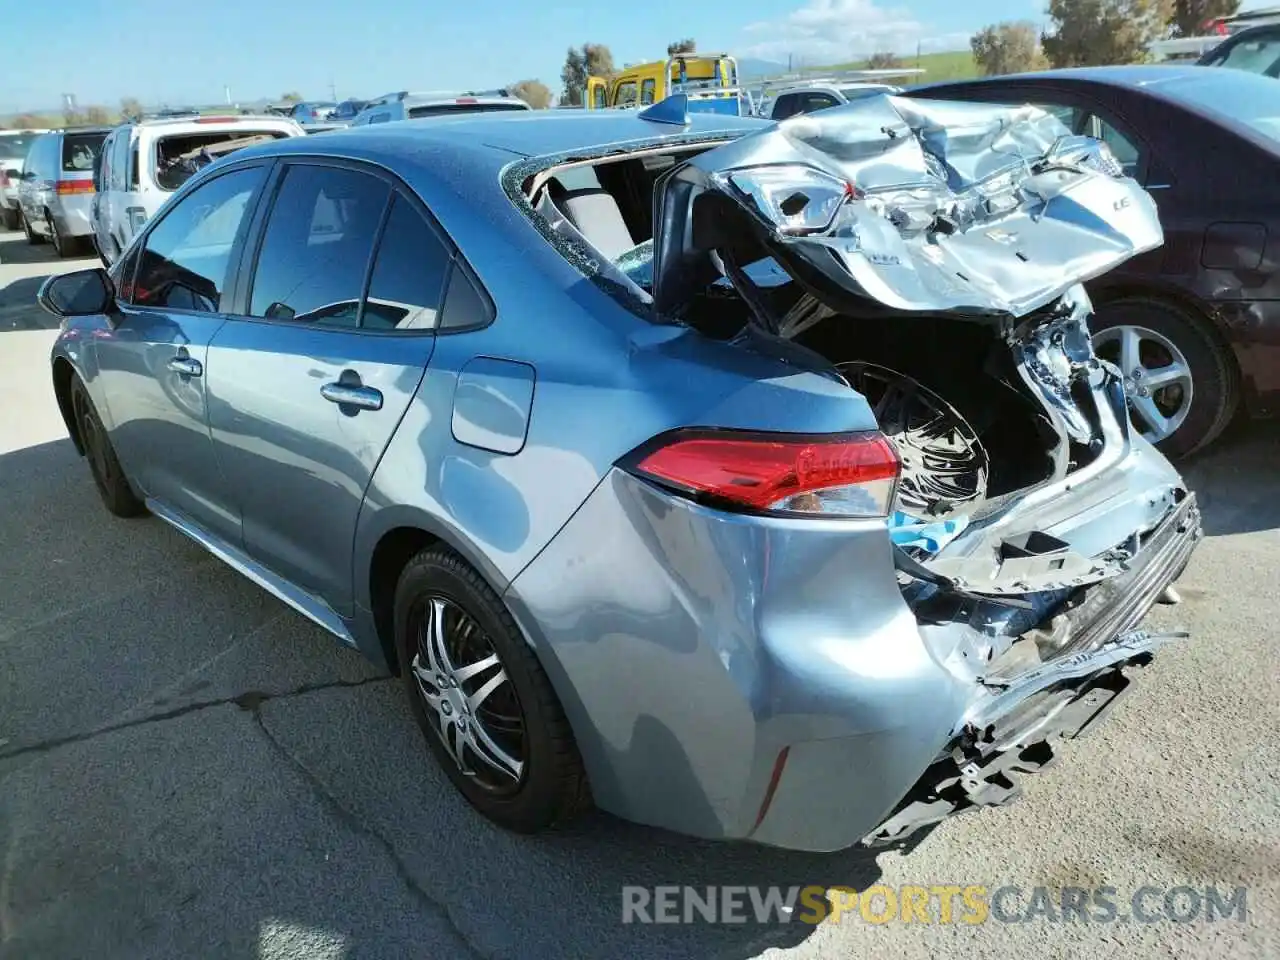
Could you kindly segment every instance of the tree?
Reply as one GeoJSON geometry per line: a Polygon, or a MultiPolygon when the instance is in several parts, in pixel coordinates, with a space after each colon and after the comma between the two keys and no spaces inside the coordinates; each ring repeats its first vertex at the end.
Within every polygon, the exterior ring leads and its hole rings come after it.
{"type": "Polygon", "coordinates": [[[667,53],[669,57],[682,53],[692,53],[696,52],[696,40],[692,38],[686,38],[668,44],[667,49],[667,53]]]}
{"type": "Polygon", "coordinates": [[[127,97],[120,100],[121,113],[124,119],[129,120],[135,120],[140,119],[143,113],[143,108],[141,103],[137,98],[127,97]]]}
{"type": "Polygon", "coordinates": [[[971,38],[970,44],[975,60],[985,75],[994,76],[1041,70],[1049,65],[1040,45],[1039,33],[1034,23],[1026,21],[1003,23],[986,27],[971,38]]]}
{"type": "Polygon", "coordinates": [[[78,126],[83,125],[85,121],[84,116],[79,110],[71,109],[64,109],[63,114],[64,124],[69,127],[78,126]]]}
{"type": "Polygon", "coordinates": [[[552,98],[551,90],[538,79],[527,79],[511,85],[508,89],[512,94],[525,102],[533,109],[544,109],[550,106],[552,98]]]}
{"type": "Polygon", "coordinates": [[[1174,27],[1178,36],[1196,36],[1204,33],[1206,25],[1215,19],[1235,15],[1241,6],[1241,0],[1175,0],[1174,27]]]}
{"type": "Polygon", "coordinates": [[[870,57],[867,62],[867,69],[879,70],[888,69],[897,69],[901,68],[902,64],[899,58],[891,52],[877,52],[870,57]]]}
{"type": "Polygon", "coordinates": [[[1149,43],[1167,34],[1174,13],[1174,0],[1050,0],[1048,10],[1055,29],[1041,39],[1044,52],[1054,67],[1124,64],[1146,61],[1149,43]]]}
{"type": "Polygon", "coordinates": [[[281,95],[281,100],[285,102],[296,103],[301,102],[303,98],[301,94],[295,91],[287,92],[281,95]]]}
{"type": "Polygon", "coordinates": [[[111,119],[109,112],[103,106],[91,106],[86,109],[85,116],[87,122],[96,125],[104,125],[109,123],[111,119]]]}
{"type": "Polygon", "coordinates": [[[608,77],[615,71],[611,52],[607,46],[600,44],[585,43],[579,48],[569,47],[561,75],[563,87],[562,104],[568,106],[582,106],[588,76],[608,77]]]}

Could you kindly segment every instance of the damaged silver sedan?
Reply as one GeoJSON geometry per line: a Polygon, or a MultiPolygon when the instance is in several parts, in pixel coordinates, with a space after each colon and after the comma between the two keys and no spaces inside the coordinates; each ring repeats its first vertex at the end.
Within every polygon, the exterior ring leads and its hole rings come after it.
{"type": "Polygon", "coordinates": [[[201,280],[202,261],[153,224],[109,277],[74,273],[48,283],[41,300],[66,320],[53,356],[54,388],[109,509],[124,516],[150,509],[347,642],[398,672],[430,750],[458,790],[483,814],[511,829],[540,830],[594,803],[620,816],[686,833],[816,851],[900,842],[956,812],[1007,802],[1059,744],[1092,725],[1169,636],[1143,632],[1140,621],[1183,570],[1201,533],[1195,498],[1163,456],[1130,427],[1120,372],[1094,355],[1084,324],[1091,310],[1084,283],[1162,241],[1153,203],[1099,142],[1073,137],[1046,113],[882,97],[779,123],[687,112],[678,95],[644,111],[538,112],[380,125],[245,149],[192,179],[157,224],[205,203],[230,203],[225,284],[201,280]],[[151,434],[164,397],[181,398],[182,445],[151,434]],[[160,385],[140,400],[138,375],[137,343],[160,385]],[[319,209],[327,210],[325,243],[309,241],[319,209]],[[304,280],[271,284],[280,262],[304,280]]]}

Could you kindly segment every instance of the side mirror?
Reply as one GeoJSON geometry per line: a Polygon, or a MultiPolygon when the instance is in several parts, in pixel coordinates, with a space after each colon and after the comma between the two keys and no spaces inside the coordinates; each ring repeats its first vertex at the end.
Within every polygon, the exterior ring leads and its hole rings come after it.
{"type": "Polygon", "coordinates": [[[44,310],[59,318],[105,314],[113,309],[115,300],[114,284],[104,269],[97,268],[53,276],[43,283],[37,295],[37,301],[44,310]]]}
{"type": "Polygon", "coordinates": [[[21,180],[22,176],[22,172],[15,168],[6,169],[5,171],[6,176],[11,179],[21,180]]]}

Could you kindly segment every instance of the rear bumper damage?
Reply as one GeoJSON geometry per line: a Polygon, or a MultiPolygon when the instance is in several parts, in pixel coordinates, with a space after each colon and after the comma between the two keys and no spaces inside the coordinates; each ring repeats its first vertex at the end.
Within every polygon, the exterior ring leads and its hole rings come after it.
{"type": "Polygon", "coordinates": [[[1077,738],[1097,723],[1131,687],[1133,670],[1149,663],[1155,650],[1181,634],[1154,634],[1135,629],[1147,612],[1182,572],[1203,532],[1195,496],[1189,494],[1148,539],[1145,548],[1124,575],[1094,587],[1075,608],[1054,618],[1066,632],[1056,658],[1024,672],[1005,675],[997,668],[980,677],[982,696],[970,705],[954,738],[883,823],[863,840],[872,846],[898,843],[912,833],[951,816],[985,806],[1002,806],[1020,795],[1019,776],[1044,770],[1055,758],[1054,741],[1077,738]]]}

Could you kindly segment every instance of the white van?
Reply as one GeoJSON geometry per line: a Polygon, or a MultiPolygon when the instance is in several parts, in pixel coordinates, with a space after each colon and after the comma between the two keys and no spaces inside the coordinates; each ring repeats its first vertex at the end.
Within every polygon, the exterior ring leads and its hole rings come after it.
{"type": "Polygon", "coordinates": [[[109,265],[125,249],[137,231],[192,174],[225,154],[263,140],[306,135],[293,119],[273,116],[207,116],[147,119],[115,128],[107,137],[94,170],[95,191],[91,212],[94,245],[103,261],[109,265]]]}

